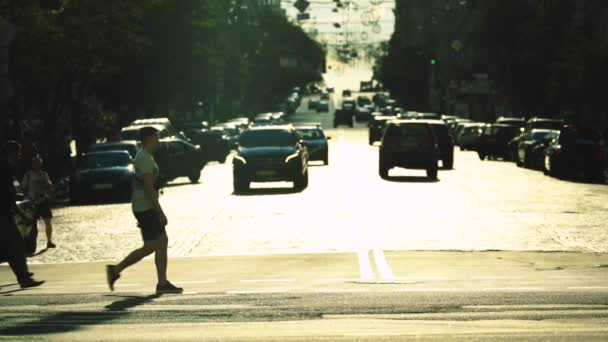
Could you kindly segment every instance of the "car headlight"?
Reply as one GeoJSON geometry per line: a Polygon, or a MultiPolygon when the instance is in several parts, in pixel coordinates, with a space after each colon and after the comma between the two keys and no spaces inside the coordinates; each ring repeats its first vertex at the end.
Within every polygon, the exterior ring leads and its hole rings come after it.
{"type": "Polygon", "coordinates": [[[296,158],[300,155],[299,154],[298,152],[295,153],[290,155],[286,157],[285,162],[286,163],[287,163],[296,158]]]}
{"type": "Polygon", "coordinates": [[[247,162],[245,158],[239,155],[234,155],[234,159],[235,161],[239,161],[243,163],[243,164],[247,164],[247,162]]]}

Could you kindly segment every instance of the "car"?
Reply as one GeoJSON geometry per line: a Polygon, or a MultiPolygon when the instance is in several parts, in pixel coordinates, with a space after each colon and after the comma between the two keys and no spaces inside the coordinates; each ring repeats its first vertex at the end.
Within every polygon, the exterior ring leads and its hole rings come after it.
{"type": "Polygon", "coordinates": [[[352,96],[352,91],[348,89],[346,89],[342,91],[342,97],[347,98],[352,96]]]}
{"type": "Polygon", "coordinates": [[[548,134],[541,140],[532,145],[527,153],[529,162],[526,167],[537,170],[544,170],[545,156],[545,151],[554,139],[556,139],[559,135],[559,131],[555,130],[548,134]]]}
{"type": "MultiPolygon", "coordinates": [[[[128,126],[121,129],[121,141],[136,141],[140,139],[140,131],[143,126],[128,126]]],[[[154,127],[158,132],[159,138],[168,138],[176,135],[171,129],[164,125],[160,125],[156,124],[157,125],[145,125],[147,126],[154,127]]]]}
{"type": "MultiPolygon", "coordinates": [[[[216,131],[221,132],[222,136],[222,140],[227,141],[230,149],[236,148],[236,143],[241,132],[238,126],[228,123],[224,123],[222,124],[218,124],[210,128],[212,131],[216,131]]],[[[202,147],[206,147],[204,145],[198,144],[202,147]]]]}
{"type": "Polygon", "coordinates": [[[372,101],[376,107],[384,107],[386,104],[386,102],[389,98],[388,94],[384,93],[377,93],[373,95],[372,101]]]}
{"type": "Polygon", "coordinates": [[[311,110],[316,110],[316,109],[320,102],[320,99],[315,98],[311,98],[308,103],[308,109],[311,110]]]}
{"type": "Polygon", "coordinates": [[[138,151],[140,146],[139,142],[135,141],[120,141],[122,142],[100,143],[91,145],[88,152],[116,151],[126,151],[130,154],[133,159],[138,151]]]}
{"type": "Polygon", "coordinates": [[[329,112],[329,105],[328,101],[324,100],[320,100],[316,107],[317,114],[318,113],[325,112],[329,112]]]}
{"type": "Polygon", "coordinates": [[[252,124],[254,127],[265,126],[269,126],[274,124],[274,123],[271,117],[259,117],[254,119],[252,124]]]}
{"type": "MultiPolygon", "coordinates": [[[[215,126],[210,130],[201,130],[192,135],[191,140],[192,143],[200,147],[206,161],[214,161],[224,163],[232,148],[236,146],[232,139],[228,137],[225,133],[226,128],[222,126],[215,126]]],[[[237,139],[239,133],[239,129],[233,128],[236,134],[237,134],[234,139],[237,139]]]]}
{"type": "Polygon", "coordinates": [[[160,172],[159,179],[159,183],[163,185],[179,177],[188,177],[191,183],[198,183],[202,170],[207,163],[207,159],[201,147],[177,138],[160,139],[160,147],[154,154],[155,161],[157,162],[160,172]]]}
{"type": "Polygon", "coordinates": [[[134,121],[129,125],[133,126],[149,126],[158,125],[171,126],[172,124],[171,120],[168,118],[165,117],[161,118],[156,118],[138,119],[134,121]]]}
{"type": "Polygon", "coordinates": [[[251,182],[292,181],[296,190],[300,191],[305,189],[308,185],[308,166],[309,156],[305,141],[301,140],[298,134],[293,126],[272,126],[268,127],[254,127],[243,132],[239,140],[238,148],[233,159],[233,184],[235,193],[241,193],[249,190],[251,182]]]}
{"type": "Polygon", "coordinates": [[[423,121],[430,125],[437,140],[440,152],[439,157],[441,160],[443,169],[453,169],[454,161],[454,140],[449,131],[447,126],[444,121],[440,120],[425,120],[423,121]]]}
{"type": "Polygon", "coordinates": [[[364,106],[358,108],[355,115],[355,118],[357,122],[367,122],[369,121],[371,117],[372,109],[368,106],[364,106]]]}
{"type": "Polygon", "coordinates": [[[418,113],[417,119],[424,120],[441,120],[441,115],[436,113],[426,112],[422,112],[418,113]]]}
{"type": "Polygon", "coordinates": [[[370,121],[368,127],[369,128],[368,133],[368,141],[369,145],[373,145],[376,142],[381,140],[384,129],[387,122],[391,120],[396,120],[396,116],[374,115],[370,121]]]}
{"type": "Polygon", "coordinates": [[[526,123],[525,119],[521,118],[513,117],[508,117],[500,116],[496,121],[497,124],[502,124],[515,126],[519,128],[523,131],[526,125],[526,123]]]}
{"type": "Polygon", "coordinates": [[[97,152],[85,153],[79,161],[75,173],[70,179],[70,202],[74,205],[98,198],[111,199],[117,199],[125,202],[130,201],[132,192],[132,176],[133,168],[131,155],[126,151],[105,151],[97,152]]]}
{"type": "Polygon", "coordinates": [[[308,151],[310,161],[322,161],[324,165],[329,165],[329,152],[328,141],[331,137],[326,136],[320,124],[316,124],[299,124],[295,126],[296,130],[300,137],[306,144],[308,151]]]}
{"type": "Polygon", "coordinates": [[[516,162],[517,166],[523,167],[524,166],[530,168],[531,166],[531,157],[530,153],[532,148],[550,134],[556,131],[547,129],[533,129],[524,133],[519,140],[517,151],[517,157],[516,162]]]}
{"type": "Polygon", "coordinates": [[[384,133],[379,151],[379,174],[382,179],[388,179],[390,168],[397,167],[426,170],[427,178],[434,180],[437,179],[438,167],[438,160],[440,152],[436,137],[430,124],[424,121],[412,120],[393,120],[388,123],[384,133]]]}
{"type": "Polygon", "coordinates": [[[566,121],[559,119],[553,119],[537,117],[533,117],[526,122],[525,129],[526,131],[530,131],[534,129],[539,129],[560,130],[564,125],[566,121]]]}
{"type": "Polygon", "coordinates": [[[456,141],[460,147],[461,151],[471,150],[475,150],[477,145],[478,139],[481,134],[481,130],[485,125],[481,123],[467,123],[462,126],[462,129],[460,129],[456,137],[456,141]]]}
{"type": "Polygon", "coordinates": [[[372,104],[372,102],[370,98],[366,96],[361,95],[357,97],[357,103],[358,107],[362,107],[367,106],[372,104]]]}
{"type": "Polygon", "coordinates": [[[605,172],[607,163],[605,152],[597,139],[591,135],[575,133],[572,136],[563,130],[553,139],[545,150],[544,169],[544,173],[558,178],[575,177],[582,173],[587,179],[600,182],[605,182],[605,172]]]}
{"type": "Polygon", "coordinates": [[[346,125],[352,128],[354,125],[353,119],[356,114],[356,102],[353,100],[347,99],[349,100],[344,100],[342,104],[342,108],[336,110],[334,114],[334,129],[342,125],[346,125]]]}
{"type": "Polygon", "coordinates": [[[242,130],[244,130],[248,128],[251,124],[251,122],[249,118],[245,117],[237,117],[239,118],[235,118],[228,120],[228,122],[226,123],[234,125],[238,127],[242,130]]]}
{"type": "Polygon", "coordinates": [[[327,91],[323,91],[322,93],[321,91],[320,99],[321,101],[325,100],[326,101],[330,99],[330,96],[328,92],[327,91]]]}
{"type": "Polygon", "coordinates": [[[502,124],[489,124],[482,128],[482,133],[478,140],[477,149],[478,155],[480,160],[501,158],[504,160],[510,160],[512,157],[512,153],[510,152],[508,144],[513,138],[520,134],[520,127],[512,125],[502,124]]]}

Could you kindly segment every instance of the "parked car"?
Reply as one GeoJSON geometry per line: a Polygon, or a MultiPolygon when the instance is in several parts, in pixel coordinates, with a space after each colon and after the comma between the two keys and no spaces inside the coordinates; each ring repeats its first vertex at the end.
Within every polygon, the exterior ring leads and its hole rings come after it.
{"type": "Polygon", "coordinates": [[[404,120],[395,120],[388,123],[384,134],[382,140],[379,152],[379,173],[381,178],[388,179],[390,168],[397,167],[426,170],[428,179],[436,179],[438,170],[438,158],[440,153],[438,144],[430,124],[424,121],[404,120]]]}
{"type": "Polygon", "coordinates": [[[443,169],[453,169],[454,161],[454,139],[450,134],[447,125],[441,120],[424,120],[424,122],[428,123],[432,129],[437,141],[439,148],[439,158],[442,162],[443,169]]]}
{"type": "MultiPolygon", "coordinates": [[[[139,137],[140,131],[143,126],[128,126],[121,129],[121,140],[125,141],[137,141],[141,138],[139,137]]],[[[148,126],[153,127],[158,130],[158,134],[160,138],[167,138],[175,136],[175,132],[174,132],[166,126],[162,125],[145,125],[148,126]]]]}
{"type": "Polygon", "coordinates": [[[593,137],[583,136],[577,136],[567,137],[563,132],[553,139],[545,150],[545,163],[544,167],[545,173],[557,178],[574,177],[582,173],[588,179],[601,182],[605,182],[606,159],[606,155],[601,145],[593,137]]]}
{"type": "Polygon", "coordinates": [[[369,123],[368,139],[369,145],[373,145],[376,142],[381,140],[384,129],[388,121],[397,119],[393,116],[375,115],[369,123]]]}
{"type": "Polygon", "coordinates": [[[525,128],[526,131],[530,131],[534,129],[539,129],[560,130],[564,125],[564,120],[558,119],[553,119],[534,117],[527,121],[525,128]]]}
{"type": "Polygon", "coordinates": [[[459,146],[461,151],[471,150],[475,150],[477,145],[478,140],[481,134],[481,130],[485,124],[481,123],[465,123],[459,131],[456,140],[459,146]]]}
{"type": "Polygon", "coordinates": [[[552,131],[545,136],[542,140],[538,141],[530,147],[527,153],[528,165],[523,165],[529,168],[537,170],[544,170],[545,155],[545,151],[554,139],[559,136],[559,131],[552,131]]]}
{"type": "Polygon", "coordinates": [[[511,160],[512,156],[508,144],[513,138],[520,134],[520,127],[512,125],[500,124],[489,124],[482,128],[482,133],[478,139],[477,150],[480,160],[485,160],[487,158],[492,159],[501,158],[505,160],[511,160]]]}
{"type": "Polygon", "coordinates": [[[70,179],[70,200],[72,204],[78,204],[100,198],[105,199],[116,199],[124,201],[130,201],[132,192],[132,159],[130,154],[126,151],[106,151],[102,152],[94,152],[84,154],[78,163],[76,172],[70,179]]]}
{"type": "Polygon", "coordinates": [[[160,171],[159,182],[163,185],[179,177],[187,177],[193,183],[197,183],[200,178],[201,172],[207,162],[206,156],[200,146],[193,145],[186,141],[175,138],[161,139],[159,149],[155,152],[154,157],[158,165],[160,171]]]}
{"type": "Polygon", "coordinates": [[[530,168],[531,164],[530,153],[533,147],[543,140],[547,136],[553,132],[555,132],[554,130],[544,129],[534,129],[525,132],[519,140],[517,151],[517,157],[516,162],[517,166],[523,167],[524,166],[530,168]]]}
{"type": "Polygon", "coordinates": [[[503,124],[508,125],[515,126],[519,128],[523,131],[526,125],[526,123],[525,119],[521,118],[511,117],[504,117],[500,116],[496,121],[497,124],[503,124]]]}
{"type": "Polygon", "coordinates": [[[347,98],[352,97],[352,91],[348,89],[346,89],[342,91],[342,96],[343,98],[347,98]]]}
{"type": "Polygon", "coordinates": [[[323,91],[320,96],[320,100],[329,100],[330,97],[328,92],[327,91],[323,91]]]}
{"type": "Polygon", "coordinates": [[[356,113],[355,118],[357,122],[367,122],[370,120],[372,111],[370,107],[366,106],[362,106],[357,109],[356,113]]]}
{"type": "Polygon", "coordinates": [[[139,142],[135,141],[122,141],[120,142],[104,143],[94,144],[90,146],[89,151],[90,152],[116,151],[126,151],[130,154],[133,159],[138,151],[140,146],[139,142]]]}
{"type": "Polygon", "coordinates": [[[441,115],[436,113],[425,112],[421,112],[417,114],[417,119],[422,120],[441,120],[441,115]]]}
{"type": "Polygon", "coordinates": [[[331,137],[326,136],[320,124],[298,124],[295,128],[301,140],[305,141],[309,156],[309,160],[314,161],[322,161],[325,165],[329,165],[329,152],[328,141],[331,137]]]}
{"type": "Polygon", "coordinates": [[[290,126],[254,127],[244,132],[240,137],[238,149],[233,159],[233,183],[235,193],[241,193],[248,190],[251,182],[293,181],[295,190],[304,190],[308,185],[308,163],[309,157],[305,142],[301,140],[294,128],[290,126]]]}

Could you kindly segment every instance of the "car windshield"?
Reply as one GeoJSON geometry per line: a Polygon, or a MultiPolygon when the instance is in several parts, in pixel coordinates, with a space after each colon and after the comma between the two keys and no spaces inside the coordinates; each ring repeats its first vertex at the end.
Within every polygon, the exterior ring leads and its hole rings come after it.
{"type": "Polygon", "coordinates": [[[79,169],[83,170],[104,168],[117,167],[124,167],[129,165],[131,161],[129,154],[125,153],[98,153],[85,156],[80,165],[79,169]]]}
{"type": "Polygon", "coordinates": [[[533,132],[531,138],[535,141],[539,141],[544,140],[549,134],[553,134],[550,132],[533,132]]]}
{"type": "Polygon", "coordinates": [[[286,130],[252,130],[243,133],[240,138],[239,145],[247,148],[258,147],[285,146],[294,146],[297,142],[298,139],[296,134],[286,130]]]}
{"type": "Polygon", "coordinates": [[[322,130],[316,129],[298,129],[297,132],[303,140],[315,140],[324,139],[324,135],[322,130]]]}

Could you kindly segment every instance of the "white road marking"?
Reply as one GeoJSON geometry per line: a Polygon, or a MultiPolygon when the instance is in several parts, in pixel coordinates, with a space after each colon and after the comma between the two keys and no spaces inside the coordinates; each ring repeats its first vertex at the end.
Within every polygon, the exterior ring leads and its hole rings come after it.
{"type": "Polygon", "coordinates": [[[374,279],[375,278],[374,273],[372,269],[371,263],[369,258],[369,254],[368,250],[362,250],[357,253],[358,255],[359,266],[360,274],[360,280],[363,281],[370,281],[374,279]]]}
{"type": "Polygon", "coordinates": [[[351,282],[356,282],[360,280],[361,279],[355,278],[323,278],[319,279],[316,279],[315,282],[328,283],[332,283],[351,282]]]}
{"type": "Polygon", "coordinates": [[[382,250],[380,249],[374,249],[373,253],[376,265],[382,279],[393,279],[396,277],[395,276],[388,263],[382,250]]]}
{"type": "Polygon", "coordinates": [[[246,279],[244,280],[240,280],[240,282],[245,283],[292,283],[296,281],[295,279],[246,279]]]}

